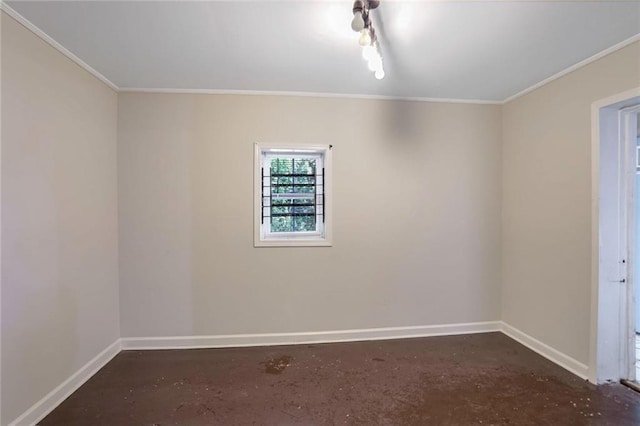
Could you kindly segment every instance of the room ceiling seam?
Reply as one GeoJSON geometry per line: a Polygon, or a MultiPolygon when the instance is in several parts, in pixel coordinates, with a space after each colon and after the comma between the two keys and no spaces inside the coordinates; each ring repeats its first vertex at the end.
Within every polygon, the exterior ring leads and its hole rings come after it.
{"type": "Polygon", "coordinates": [[[394,96],[322,92],[251,90],[203,89],[155,88],[143,88],[121,87],[114,83],[105,76],[78,57],[26,18],[9,6],[4,0],[0,0],[0,9],[6,13],[30,31],[112,89],[118,93],[150,93],[238,95],[289,96],[327,98],[361,99],[366,100],[394,100],[420,102],[458,103],[467,104],[504,105],[593,62],[632,44],[640,41],[640,33],[601,51],[546,78],[502,100],[461,99],[418,97],[402,97],[394,96]]]}
{"type": "Polygon", "coordinates": [[[451,103],[474,104],[502,105],[504,101],[443,98],[405,97],[381,95],[358,94],[323,92],[285,91],[236,90],[216,89],[188,89],[166,88],[138,88],[122,87],[118,89],[120,93],[149,93],[172,94],[201,94],[224,95],[247,95],[280,96],[314,97],[319,98],[339,98],[350,99],[373,100],[395,100],[421,102],[430,102],[451,103]]]}
{"type": "Polygon", "coordinates": [[[619,50],[636,42],[640,42],[640,33],[633,36],[599,52],[594,55],[566,68],[539,82],[509,97],[502,101],[502,104],[506,104],[535,90],[546,85],[547,84],[583,67],[619,50]]]}
{"type": "Polygon", "coordinates": [[[105,84],[113,90],[119,92],[120,88],[103,75],[63,46],[34,24],[8,5],[2,0],[0,3],[0,9],[41,39],[57,50],[65,56],[105,84]]]}

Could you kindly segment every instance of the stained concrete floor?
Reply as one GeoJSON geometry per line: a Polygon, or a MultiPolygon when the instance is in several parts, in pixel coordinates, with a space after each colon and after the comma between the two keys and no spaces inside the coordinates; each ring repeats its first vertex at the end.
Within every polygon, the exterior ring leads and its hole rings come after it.
{"type": "Polygon", "coordinates": [[[640,425],[640,394],[620,385],[594,386],[571,374],[500,333],[384,341],[250,348],[122,352],[39,424],[48,425],[407,425],[640,425]]]}

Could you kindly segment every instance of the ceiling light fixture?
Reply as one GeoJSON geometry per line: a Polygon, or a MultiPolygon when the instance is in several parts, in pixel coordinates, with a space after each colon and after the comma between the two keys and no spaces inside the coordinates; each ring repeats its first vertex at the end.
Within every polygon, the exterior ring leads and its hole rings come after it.
{"type": "Polygon", "coordinates": [[[363,47],[370,46],[372,40],[371,39],[370,32],[366,29],[362,29],[360,33],[361,33],[359,40],[359,44],[363,47]]]}
{"type": "Polygon", "coordinates": [[[351,23],[351,27],[354,31],[359,32],[365,28],[365,21],[363,16],[364,10],[364,4],[362,0],[355,0],[353,7],[353,11],[354,17],[351,23]]]}
{"type": "Polygon", "coordinates": [[[383,79],[385,75],[383,67],[383,63],[379,45],[374,27],[370,18],[370,10],[377,8],[380,4],[380,0],[355,0],[352,9],[354,16],[350,27],[355,31],[360,33],[359,43],[363,48],[363,57],[368,63],[368,68],[373,71],[376,79],[383,79]]]}

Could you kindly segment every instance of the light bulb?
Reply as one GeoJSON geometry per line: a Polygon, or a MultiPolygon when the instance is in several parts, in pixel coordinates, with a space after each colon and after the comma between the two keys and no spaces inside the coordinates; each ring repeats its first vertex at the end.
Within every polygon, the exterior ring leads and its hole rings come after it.
{"type": "Polygon", "coordinates": [[[375,56],[368,60],[368,66],[371,71],[377,71],[382,69],[382,60],[380,56],[379,55],[375,55],[375,56]]]}
{"type": "Polygon", "coordinates": [[[369,29],[365,28],[360,32],[361,34],[359,40],[359,44],[364,47],[366,46],[370,46],[371,44],[371,37],[369,29]]]}
{"type": "Polygon", "coordinates": [[[359,32],[365,27],[365,23],[361,11],[358,11],[354,13],[354,17],[351,24],[351,27],[354,31],[359,32]]]}
{"type": "Polygon", "coordinates": [[[383,79],[385,77],[385,73],[383,69],[379,69],[375,71],[375,78],[379,80],[383,79]]]}
{"type": "Polygon", "coordinates": [[[376,50],[374,46],[370,45],[368,45],[363,48],[363,58],[368,61],[376,54],[376,50]]]}

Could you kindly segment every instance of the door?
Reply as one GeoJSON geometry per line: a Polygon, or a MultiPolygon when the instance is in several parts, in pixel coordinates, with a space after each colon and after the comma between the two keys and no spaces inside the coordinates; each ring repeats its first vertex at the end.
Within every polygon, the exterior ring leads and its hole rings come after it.
{"type": "Polygon", "coordinates": [[[640,110],[640,87],[592,103],[592,271],[592,304],[589,370],[589,380],[594,383],[617,382],[622,379],[635,379],[636,354],[635,349],[636,314],[635,305],[635,276],[640,277],[640,267],[636,272],[636,252],[640,252],[640,243],[636,249],[638,226],[636,219],[636,210],[639,206],[636,188],[640,182],[636,173],[637,130],[638,114],[640,110]]]}

